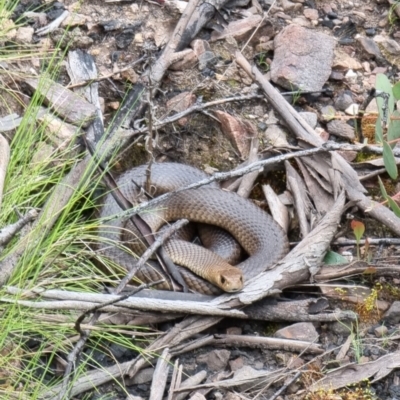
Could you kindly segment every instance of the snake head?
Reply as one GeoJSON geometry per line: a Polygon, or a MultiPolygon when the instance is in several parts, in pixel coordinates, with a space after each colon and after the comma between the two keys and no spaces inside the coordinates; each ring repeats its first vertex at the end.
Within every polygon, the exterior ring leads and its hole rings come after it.
{"type": "Polygon", "coordinates": [[[243,275],[241,271],[237,268],[232,268],[222,271],[220,271],[217,277],[217,282],[215,282],[218,287],[226,292],[235,292],[240,291],[243,287],[243,275]]]}

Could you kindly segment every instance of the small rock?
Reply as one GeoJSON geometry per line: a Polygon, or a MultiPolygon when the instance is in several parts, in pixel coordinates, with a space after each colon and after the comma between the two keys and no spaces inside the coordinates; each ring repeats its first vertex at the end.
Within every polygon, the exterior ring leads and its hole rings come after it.
{"type": "Polygon", "coordinates": [[[284,11],[287,12],[297,11],[301,9],[302,5],[297,3],[297,4],[292,2],[288,0],[281,0],[281,4],[284,11]]]}
{"type": "Polygon", "coordinates": [[[376,33],[376,29],[374,28],[369,28],[365,29],[365,31],[366,35],[371,37],[375,35],[376,33]]]}
{"type": "Polygon", "coordinates": [[[257,128],[262,131],[265,131],[267,129],[268,125],[264,122],[260,122],[257,124],[257,128]]]}
{"type": "MultiPolygon", "coordinates": [[[[172,98],[167,102],[167,108],[174,111],[178,113],[184,111],[193,105],[196,101],[196,97],[193,93],[189,92],[183,92],[172,98]]],[[[178,120],[178,124],[182,126],[186,125],[188,121],[189,117],[185,117],[178,120]]]]}
{"type": "Polygon", "coordinates": [[[378,23],[378,27],[381,28],[383,28],[387,26],[389,22],[388,20],[388,16],[390,14],[386,11],[381,14],[380,19],[378,23]]]}
{"type": "Polygon", "coordinates": [[[299,112],[300,116],[314,129],[317,125],[318,117],[316,113],[312,112],[299,112]]]}
{"type": "Polygon", "coordinates": [[[30,27],[21,27],[17,30],[15,39],[16,41],[17,42],[21,44],[28,44],[32,42],[33,35],[34,33],[34,29],[30,27]]]}
{"type": "Polygon", "coordinates": [[[238,150],[242,158],[247,158],[250,150],[250,141],[252,138],[257,136],[257,130],[255,126],[248,121],[240,119],[220,110],[215,110],[214,114],[218,119],[221,125],[221,130],[230,141],[234,147],[238,150]]]}
{"type": "Polygon", "coordinates": [[[293,25],[295,25],[299,27],[308,28],[312,27],[311,26],[311,24],[309,20],[303,16],[301,16],[293,18],[293,25]]]}
{"type": "Polygon", "coordinates": [[[349,125],[344,121],[336,119],[329,122],[328,121],[327,127],[327,131],[331,134],[336,136],[339,137],[347,139],[351,141],[355,139],[355,132],[354,128],[349,125]]]}
{"type": "Polygon", "coordinates": [[[373,40],[377,43],[381,44],[386,51],[392,55],[397,56],[400,54],[400,45],[395,40],[385,37],[381,35],[376,35],[373,40]]]}
{"type": "Polygon", "coordinates": [[[53,156],[55,148],[52,146],[44,142],[39,142],[36,147],[36,152],[35,150],[32,157],[31,164],[32,166],[36,164],[40,165],[41,164],[51,164],[54,159],[54,156],[53,156]]]}
{"type": "Polygon", "coordinates": [[[270,125],[264,134],[264,138],[266,139],[268,143],[274,147],[286,147],[288,146],[287,135],[285,131],[278,125],[270,125]]]}
{"type": "Polygon", "coordinates": [[[355,72],[351,69],[349,69],[345,75],[346,80],[350,82],[355,82],[357,78],[357,73],[355,72]]]}
{"type": "MultiPolygon", "coordinates": [[[[246,18],[231,22],[221,32],[215,31],[212,32],[210,40],[212,42],[219,40],[224,39],[228,36],[232,36],[239,41],[244,40],[250,36],[256,26],[258,26],[261,22],[263,18],[259,15],[253,15],[246,18]]],[[[265,23],[262,23],[263,26],[268,23],[265,20],[265,23]]]]}
{"type": "Polygon", "coordinates": [[[370,63],[366,61],[367,62],[363,62],[362,65],[363,68],[366,73],[371,73],[371,68],[370,63]]]}
{"type": "Polygon", "coordinates": [[[319,14],[318,16],[318,12],[316,9],[306,8],[303,13],[305,17],[311,20],[318,20],[319,14]]]}
{"type": "Polygon", "coordinates": [[[207,354],[203,354],[197,357],[196,361],[199,363],[205,363],[211,371],[220,371],[226,368],[231,353],[227,350],[223,349],[221,350],[213,350],[207,354]]]}
{"type": "Polygon", "coordinates": [[[334,28],[334,24],[333,21],[327,18],[324,18],[322,22],[322,26],[324,26],[330,29],[333,29],[334,28]]]}
{"type": "Polygon", "coordinates": [[[380,338],[388,334],[388,328],[386,326],[382,325],[380,326],[375,328],[374,331],[376,337],[380,338]]]}
{"type": "Polygon", "coordinates": [[[331,66],[334,54],[334,49],[336,42],[331,36],[303,28],[293,24],[283,29],[274,39],[275,49],[274,58],[271,64],[271,79],[276,83],[290,90],[296,89],[300,89],[308,91],[320,91],[331,73],[331,66]]]}
{"type": "Polygon", "coordinates": [[[340,49],[339,49],[335,51],[335,56],[332,67],[335,68],[345,69],[348,70],[348,69],[357,70],[362,69],[362,66],[360,62],[350,56],[342,50],[340,49]]]}
{"type": "Polygon", "coordinates": [[[320,111],[322,119],[322,121],[327,122],[335,118],[336,114],[336,110],[333,106],[329,105],[321,108],[320,111]]]}
{"type": "Polygon", "coordinates": [[[330,80],[343,81],[344,79],[344,74],[342,72],[336,71],[332,71],[330,76],[329,78],[330,80]]]}
{"type": "Polygon", "coordinates": [[[353,103],[350,105],[344,110],[347,115],[353,116],[357,116],[359,111],[359,105],[355,103],[353,103]]]}
{"type": "Polygon", "coordinates": [[[239,357],[234,360],[229,361],[230,369],[234,372],[240,369],[244,366],[244,361],[243,357],[239,357]]]}
{"type": "Polygon", "coordinates": [[[366,53],[377,58],[381,58],[383,56],[382,55],[377,44],[376,44],[374,40],[366,37],[360,36],[357,40],[361,45],[366,53]]]}
{"type": "MultiPolygon", "coordinates": [[[[328,15],[328,14],[333,12],[332,9],[331,5],[329,3],[326,3],[322,4],[322,9],[325,14],[328,15]]],[[[336,19],[336,16],[335,17],[336,19]]]]}
{"type": "Polygon", "coordinates": [[[279,117],[278,119],[275,115],[275,113],[273,109],[268,113],[268,118],[266,122],[268,126],[269,125],[275,125],[279,123],[279,117]]]}
{"type": "Polygon", "coordinates": [[[334,103],[335,108],[339,110],[344,111],[352,104],[353,104],[353,100],[351,95],[352,94],[346,91],[341,91],[343,92],[340,92],[334,103]]]}
{"type": "Polygon", "coordinates": [[[198,59],[195,54],[194,51],[191,51],[186,54],[185,55],[181,60],[174,63],[168,68],[175,71],[181,71],[193,68],[198,62],[198,59]]]}
{"type": "Polygon", "coordinates": [[[288,326],[277,331],[274,336],[280,338],[306,341],[311,342],[315,342],[318,340],[319,336],[313,324],[308,322],[301,322],[288,326]]]}
{"type": "Polygon", "coordinates": [[[195,53],[198,58],[204,53],[211,50],[210,46],[207,41],[199,39],[194,39],[190,44],[191,47],[195,53]]]}
{"type": "Polygon", "coordinates": [[[198,67],[200,71],[202,71],[206,68],[208,67],[212,67],[218,60],[214,53],[211,51],[206,51],[199,55],[198,57],[199,63],[198,67]]]}
{"type": "Polygon", "coordinates": [[[340,151],[340,150],[336,152],[341,155],[346,161],[350,163],[354,161],[356,158],[358,154],[358,152],[356,151],[340,151]]]}
{"type": "Polygon", "coordinates": [[[354,324],[350,321],[337,321],[330,324],[330,327],[333,333],[335,333],[337,335],[341,335],[341,336],[345,335],[349,335],[352,331],[353,329],[352,324],[354,324]]]}
{"type": "Polygon", "coordinates": [[[226,333],[228,335],[241,335],[242,333],[242,329],[239,327],[229,327],[231,328],[227,328],[226,333]]]}
{"type": "Polygon", "coordinates": [[[88,22],[88,17],[84,15],[73,12],[71,12],[67,17],[66,19],[62,21],[61,26],[64,27],[74,27],[84,25],[88,22]]]}
{"type": "Polygon", "coordinates": [[[400,323],[400,301],[394,301],[390,307],[389,309],[384,315],[383,319],[389,323],[392,324],[396,324],[400,323]]]}
{"type": "Polygon", "coordinates": [[[121,72],[121,77],[127,80],[133,84],[137,83],[138,79],[139,81],[139,76],[132,67],[128,69],[121,72]]]}

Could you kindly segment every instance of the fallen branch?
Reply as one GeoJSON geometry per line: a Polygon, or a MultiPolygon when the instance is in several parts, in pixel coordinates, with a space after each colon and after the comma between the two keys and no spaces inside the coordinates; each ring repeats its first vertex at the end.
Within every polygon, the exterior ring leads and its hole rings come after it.
{"type": "MultiPolygon", "coordinates": [[[[153,243],[143,254],[139,260],[136,265],[132,266],[132,269],[128,273],[121,281],[117,288],[115,289],[115,293],[120,293],[132,279],[139,269],[143,267],[144,265],[159,247],[172,235],[178,230],[188,223],[189,221],[185,219],[182,219],[167,227],[162,233],[158,235],[153,243]]],[[[161,283],[160,281],[156,284],[161,283]]]]}
{"type": "MultiPolygon", "coordinates": [[[[368,198],[364,195],[365,189],[361,184],[356,173],[343,157],[336,153],[331,153],[331,157],[318,157],[318,162],[319,172],[324,171],[328,177],[337,170],[341,173],[342,183],[345,188],[347,196],[351,201],[355,201],[357,205],[363,212],[368,214],[385,225],[399,236],[400,234],[400,218],[395,215],[391,210],[368,198]]],[[[258,83],[263,90],[268,100],[283,119],[288,127],[295,136],[304,143],[299,143],[304,147],[314,146],[319,147],[323,145],[323,141],[296,111],[270,83],[260,71],[254,66],[252,67],[240,52],[236,52],[236,62],[245,70],[248,75],[258,83]]],[[[329,144],[330,150],[334,150],[343,149],[342,145],[329,144]]]]}
{"type": "Polygon", "coordinates": [[[152,384],[150,390],[150,395],[149,400],[162,400],[164,393],[168,376],[169,367],[169,363],[171,356],[169,352],[168,348],[165,348],[157,362],[152,381],[152,384]]]}
{"type": "Polygon", "coordinates": [[[132,293],[128,294],[129,298],[114,295],[85,293],[61,290],[47,290],[35,289],[26,291],[8,285],[5,290],[12,295],[19,295],[25,298],[30,296],[51,299],[47,301],[35,301],[0,298],[1,302],[14,302],[22,306],[42,309],[59,310],[92,311],[98,308],[105,312],[133,313],[137,310],[179,314],[176,318],[182,314],[208,315],[268,321],[314,321],[356,320],[356,315],[348,311],[340,311],[315,314],[311,314],[307,311],[316,301],[310,299],[306,300],[289,302],[279,302],[275,304],[269,304],[265,302],[258,303],[240,310],[220,308],[209,301],[203,301],[189,300],[190,297],[179,300],[183,293],[170,293],[176,295],[177,300],[166,300],[169,292],[153,291],[160,298],[136,296],[132,293]]]}
{"type": "Polygon", "coordinates": [[[368,380],[372,383],[384,378],[394,370],[400,368],[400,352],[398,351],[381,357],[373,361],[359,364],[351,363],[327,373],[324,377],[310,387],[310,392],[321,390],[334,390],[368,380]]]}
{"type": "Polygon", "coordinates": [[[38,217],[38,213],[35,209],[31,209],[24,215],[20,215],[18,221],[5,227],[0,230],[0,247],[7,245],[18,232],[24,227],[38,217]]]}
{"type": "MultiPolygon", "coordinates": [[[[323,218],[318,226],[293,250],[280,262],[273,269],[263,273],[248,282],[240,293],[222,295],[210,302],[208,307],[222,311],[252,303],[267,296],[277,293],[286,287],[307,280],[316,273],[322,262],[323,258],[336,231],[344,205],[344,195],[342,192],[332,210],[323,218]]],[[[219,322],[221,317],[193,317],[188,318],[177,324],[167,333],[155,341],[145,349],[146,354],[150,354],[166,346],[173,352],[175,347],[185,340],[219,322]]],[[[93,387],[128,374],[132,377],[148,363],[148,359],[140,356],[130,362],[116,365],[104,371],[89,372],[86,376],[76,379],[70,396],[76,395],[93,387]]],[[[46,398],[53,398],[54,394],[59,392],[59,385],[46,394],[46,398]]],[[[231,310],[233,312],[242,313],[242,310],[231,310]]]]}
{"type": "Polygon", "coordinates": [[[257,336],[241,335],[213,335],[200,339],[196,342],[188,344],[186,343],[180,346],[176,346],[172,354],[174,356],[178,355],[206,346],[237,347],[261,348],[279,350],[299,353],[304,352],[314,354],[321,354],[325,352],[320,345],[305,341],[274,338],[257,336]]]}
{"type": "Polygon", "coordinates": [[[360,261],[356,261],[356,262],[344,265],[323,266],[315,277],[316,282],[326,282],[330,280],[337,279],[344,277],[351,277],[356,275],[360,275],[389,276],[398,277],[400,272],[400,266],[396,265],[389,265],[381,264],[377,265],[360,261]]]}
{"type": "MultiPolygon", "coordinates": [[[[305,157],[319,153],[329,151],[330,144],[328,143],[320,148],[316,148],[290,153],[281,155],[268,159],[258,161],[241,168],[227,172],[218,172],[209,177],[169,193],[164,194],[160,196],[155,200],[144,202],[139,205],[133,210],[129,210],[118,214],[118,217],[125,218],[129,217],[151,207],[154,204],[171,196],[175,193],[191,189],[194,189],[215,182],[221,181],[235,177],[239,177],[259,170],[269,165],[274,165],[293,158],[300,157],[305,157]]],[[[107,222],[108,218],[104,218],[102,222],[107,222]]],[[[113,216],[108,219],[114,219],[117,216],[113,216]]]]}
{"type": "MultiPolygon", "coordinates": [[[[139,292],[143,289],[148,288],[163,282],[164,281],[158,281],[153,283],[141,286],[133,291],[133,293],[128,293],[109,300],[103,303],[98,304],[86,311],[75,321],[75,330],[80,334],[80,338],[72,350],[67,357],[68,362],[64,374],[64,378],[58,394],[58,399],[61,400],[69,396],[70,389],[69,384],[72,378],[73,367],[75,366],[80,355],[83,350],[84,346],[89,338],[91,331],[87,329],[82,331],[80,324],[89,313],[94,313],[88,325],[93,326],[98,320],[100,316],[100,310],[104,307],[113,305],[117,303],[121,303],[135,293],[139,292]]],[[[145,252],[138,261],[136,267],[131,270],[120,283],[114,293],[120,293],[131,280],[136,271],[142,267],[160,246],[175,232],[188,222],[187,220],[181,220],[168,227],[145,252]]]]}

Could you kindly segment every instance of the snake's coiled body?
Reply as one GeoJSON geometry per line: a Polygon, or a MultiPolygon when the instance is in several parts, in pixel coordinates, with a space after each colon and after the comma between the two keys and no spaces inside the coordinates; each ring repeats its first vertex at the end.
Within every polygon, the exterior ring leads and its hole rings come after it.
{"type": "MultiPolygon", "coordinates": [[[[226,230],[236,239],[248,255],[247,259],[237,266],[243,271],[245,281],[257,275],[270,267],[285,255],[288,250],[288,243],[286,235],[277,223],[266,213],[250,201],[241,197],[234,193],[223,191],[214,183],[205,187],[174,193],[169,198],[155,202],[149,210],[140,214],[155,233],[165,223],[184,218],[194,222],[203,223],[217,226],[226,230]]],[[[152,164],[151,173],[151,182],[155,189],[155,197],[162,194],[204,179],[207,175],[201,171],[186,165],[170,163],[152,164]]],[[[117,182],[122,194],[134,203],[138,193],[138,187],[144,186],[146,179],[146,166],[140,166],[129,171],[120,176],[117,182]]],[[[99,235],[109,242],[116,242],[127,241],[129,237],[128,231],[133,229],[131,222],[117,217],[99,230],[99,235]]],[[[135,258],[117,246],[107,246],[102,249],[102,253],[115,263],[129,270],[135,264],[135,258]]],[[[219,290],[185,268],[181,268],[183,277],[190,288],[201,293],[216,294],[219,290]]],[[[100,217],[107,217],[121,213],[121,210],[111,195],[107,195],[100,217]]],[[[140,279],[157,281],[162,273],[147,265],[138,275],[140,279]]],[[[190,254],[185,253],[183,257],[190,258],[190,254]]]]}

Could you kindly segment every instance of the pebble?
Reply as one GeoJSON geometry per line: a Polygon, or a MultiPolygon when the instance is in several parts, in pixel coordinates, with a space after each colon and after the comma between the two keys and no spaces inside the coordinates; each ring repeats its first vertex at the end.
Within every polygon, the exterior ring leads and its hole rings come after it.
{"type": "Polygon", "coordinates": [[[352,94],[347,91],[343,91],[339,93],[334,103],[334,107],[339,110],[341,111],[345,111],[353,102],[353,99],[351,95],[352,94]]]}
{"type": "Polygon", "coordinates": [[[329,105],[327,106],[325,106],[320,109],[320,113],[322,118],[322,121],[326,122],[332,120],[336,115],[336,110],[333,106],[329,105]]]}
{"type": "Polygon", "coordinates": [[[355,103],[354,103],[350,105],[344,110],[346,114],[352,116],[356,116],[358,114],[359,110],[359,105],[355,103]]]}
{"type": "Polygon", "coordinates": [[[351,69],[349,69],[347,73],[345,75],[346,80],[351,82],[355,82],[357,78],[357,73],[355,72],[351,69]]]}
{"type": "Polygon", "coordinates": [[[382,325],[374,329],[375,336],[379,338],[380,338],[387,335],[388,329],[386,326],[382,325]]]}
{"type": "Polygon", "coordinates": [[[313,324],[309,322],[299,322],[301,323],[296,323],[278,330],[274,336],[279,338],[297,340],[312,342],[318,341],[319,335],[316,330],[313,324]]]}

